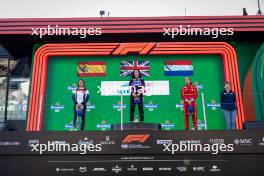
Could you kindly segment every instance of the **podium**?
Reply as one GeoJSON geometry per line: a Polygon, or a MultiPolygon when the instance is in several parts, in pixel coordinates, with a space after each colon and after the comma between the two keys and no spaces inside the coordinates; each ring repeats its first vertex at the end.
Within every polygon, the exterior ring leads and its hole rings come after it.
{"type": "MultiPolygon", "coordinates": [[[[126,123],[124,124],[123,125],[123,130],[161,130],[161,124],[153,123],[135,123],[129,124],[131,123],[126,123]]],[[[121,129],[121,124],[113,124],[111,127],[112,131],[120,131],[121,129]]]]}

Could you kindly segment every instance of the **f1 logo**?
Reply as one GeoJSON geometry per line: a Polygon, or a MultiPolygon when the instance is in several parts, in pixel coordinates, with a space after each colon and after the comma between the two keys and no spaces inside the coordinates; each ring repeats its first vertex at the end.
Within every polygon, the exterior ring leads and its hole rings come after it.
{"type": "Polygon", "coordinates": [[[142,143],[146,141],[149,137],[151,135],[147,134],[140,134],[138,135],[127,135],[123,141],[121,142],[126,143],[137,142],[142,143]]]}

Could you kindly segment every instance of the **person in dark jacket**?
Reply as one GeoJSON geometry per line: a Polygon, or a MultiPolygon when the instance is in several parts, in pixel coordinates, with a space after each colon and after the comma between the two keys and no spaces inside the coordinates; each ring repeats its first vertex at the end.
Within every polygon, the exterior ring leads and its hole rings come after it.
{"type": "Polygon", "coordinates": [[[77,128],[76,121],[78,116],[81,117],[81,129],[83,132],[85,125],[85,120],[86,106],[87,101],[88,103],[89,97],[89,91],[86,89],[84,80],[80,79],[78,82],[78,86],[76,90],[73,91],[72,99],[74,103],[74,115],[73,124],[74,128],[77,128]]]}
{"type": "Polygon", "coordinates": [[[141,74],[139,70],[134,70],[131,75],[131,80],[130,78],[129,86],[131,87],[130,102],[130,123],[132,124],[134,120],[134,118],[135,106],[138,105],[138,107],[140,118],[140,122],[143,122],[144,120],[143,100],[143,96],[145,84],[144,79],[143,79],[141,74]]]}
{"type": "Polygon", "coordinates": [[[229,82],[225,82],[224,87],[224,92],[223,90],[220,94],[220,98],[221,108],[225,118],[226,125],[226,129],[235,129],[236,115],[236,95],[231,89],[230,83],[229,82]]]}

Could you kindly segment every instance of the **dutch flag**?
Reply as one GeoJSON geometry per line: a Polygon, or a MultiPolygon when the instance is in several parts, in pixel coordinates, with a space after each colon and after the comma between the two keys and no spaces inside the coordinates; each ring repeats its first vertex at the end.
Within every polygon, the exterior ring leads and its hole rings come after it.
{"type": "Polygon", "coordinates": [[[192,76],[193,74],[193,68],[192,61],[190,60],[166,60],[168,61],[164,61],[164,75],[167,76],[192,76]]]}

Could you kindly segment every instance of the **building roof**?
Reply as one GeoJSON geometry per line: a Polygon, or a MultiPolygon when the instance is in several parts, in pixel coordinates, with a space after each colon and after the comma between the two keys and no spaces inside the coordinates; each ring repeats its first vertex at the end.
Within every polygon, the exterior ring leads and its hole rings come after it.
{"type": "Polygon", "coordinates": [[[32,34],[32,28],[47,28],[48,25],[53,26],[57,25],[64,28],[101,28],[103,33],[157,33],[164,32],[163,28],[175,27],[179,27],[181,25],[193,27],[198,28],[219,28],[223,27],[228,28],[232,28],[236,31],[264,31],[264,16],[252,16],[181,16],[159,17],[119,17],[87,18],[10,18],[0,19],[0,34],[32,34]]]}

